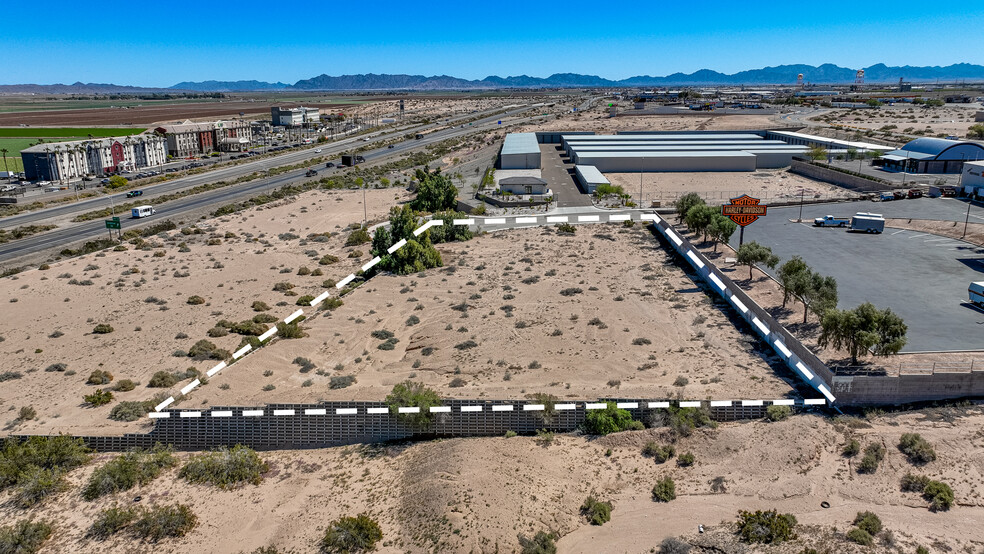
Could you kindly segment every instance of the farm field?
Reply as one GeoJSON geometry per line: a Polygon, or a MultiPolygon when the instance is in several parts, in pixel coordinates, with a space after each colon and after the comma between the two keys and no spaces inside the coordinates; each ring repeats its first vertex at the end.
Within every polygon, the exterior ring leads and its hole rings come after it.
{"type": "Polygon", "coordinates": [[[6,149],[6,164],[9,169],[5,169],[0,164],[0,170],[18,172],[23,171],[23,164],[20,155],[20,151],[30,146],[36,142],[36,139],[30,138],[8,138],[0,137],[0,149],[6,149]]]}
{"type": "Polygon", "coordinates": [[[16,127],[14,128],[0,128],[0,137],[14,137],[47,138],[51,137],[60,138],[75,138],[82,139],[90,136],[98,138],[140,134],[145,129],[137,128],[117,128],[95,127],[61,127],[57,128],[49,127],[42,128],[28,127],[16,127]]]}

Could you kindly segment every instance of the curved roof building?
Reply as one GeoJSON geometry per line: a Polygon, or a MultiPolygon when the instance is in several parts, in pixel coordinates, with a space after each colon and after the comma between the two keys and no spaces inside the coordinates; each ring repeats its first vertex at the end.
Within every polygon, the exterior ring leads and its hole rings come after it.
{"type": "Polygon", "coordinates": [[[887,169],[919,173],[958,173],[962,171],[964,161],[984,160],[984,142],[952,140],[939,138],[924,137],[911,141],[898,150],[891,151],[880,158],[887,169]]]}

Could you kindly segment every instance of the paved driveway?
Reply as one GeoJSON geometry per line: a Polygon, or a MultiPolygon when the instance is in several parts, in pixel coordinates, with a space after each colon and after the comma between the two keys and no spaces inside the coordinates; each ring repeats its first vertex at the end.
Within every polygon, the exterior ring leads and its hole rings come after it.
{"type": "Polygon", "coordinates": [[[586,194],[582,193],[577,184],[574,174],[574,164],[565,163],[561,157],[561,151],[557,150],[558,144],[540,144],[542,170],[541,177],[547,181],[554,192],[558,207],[592,206],[591,198],[586,194]]]}

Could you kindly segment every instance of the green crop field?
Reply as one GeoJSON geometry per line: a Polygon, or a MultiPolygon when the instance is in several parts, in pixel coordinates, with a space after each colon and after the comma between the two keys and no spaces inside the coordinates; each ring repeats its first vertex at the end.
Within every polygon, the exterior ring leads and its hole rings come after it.
{"type": "Polygon", "coordinates": [[[38,138],[42,137],[47,139],[53,137],[69,140],[74,139],[83,139],[91,135],[96,138],[133,135],[144,132],[144,128],[77,128],[73,127],[63,128],[17,127],[0,128],[0,137],[25,137],[38,138]]]}
{"type": "Polygon", "coordinates": [[[0,159],[0,171],[13,171],[18,172],[23,171],[22,161],[20,155],[20,151],[30,146],[35,143],[37,139],[25,138],[0,138],[0,149],[5,149],[8,151],[6,155],[6,161],[8,169],[5,170],[0,159]]]}

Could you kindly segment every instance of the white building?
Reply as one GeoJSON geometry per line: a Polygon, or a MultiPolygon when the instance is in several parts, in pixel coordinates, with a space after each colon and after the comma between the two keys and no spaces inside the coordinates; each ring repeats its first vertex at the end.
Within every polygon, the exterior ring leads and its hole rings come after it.
{"type": "Polygon", "coordinates": [[[301,107],[289,108],[271,107],[272,124],[275,126],[290,126],[315,125],[320,123],[320,110],[316,108],[301,107]]]}
{"type": "Polygon", "coordinates": [[[984,198],[984,161],[963,162],[963,172],[961,180],[962,192],[979,198],[984,198]]]}
{"type": "Polygon", "coordinates": [[[126,171],[133,171],[163,165],[167,160],[166,139],[158,135],[143,134],[134,136],[41,144],[30,147],[21,152],[25,175],[28,180],[34,181],[38,180],[61,181],[79,179],[86,175],[101,176],[126,171]]]}
{"type": "Polygon", "coordinates": [[[500,169],[540,169],[541,163],[541,155],[537,138],[535,133],[509,133],[505,137],[500,156],[500,169]]]}

